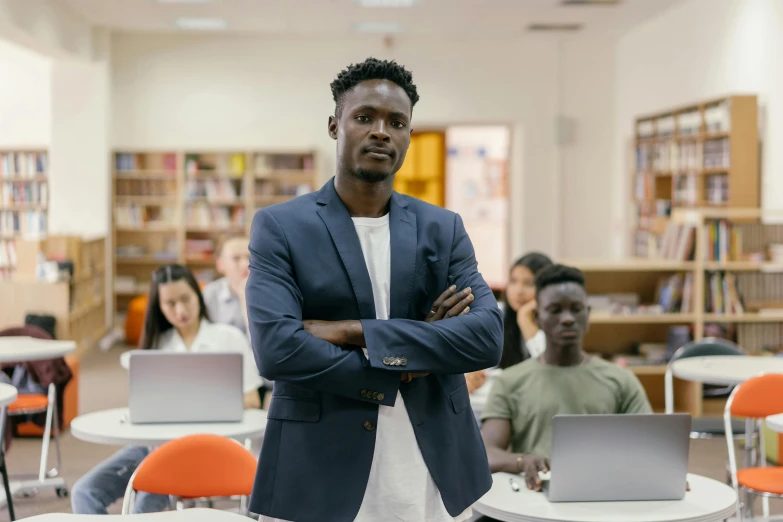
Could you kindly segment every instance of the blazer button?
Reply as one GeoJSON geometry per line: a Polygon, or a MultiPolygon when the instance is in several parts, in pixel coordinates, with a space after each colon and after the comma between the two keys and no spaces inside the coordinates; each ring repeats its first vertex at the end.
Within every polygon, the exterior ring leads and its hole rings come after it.
{"type": "Polygon", "coordinates": [[[403,357],[400,361],[401,361],[401,365],[403,366],[407,365],[407,358],[403,357]]]}
{"type": "Polygon", "coordinates": [[[366,390],[362,390],[361,392],[361,396],[366,398],[367,396],[368,395],[366,390]]]}
{"type": "Polygon", "coordinates": [[[392,363],[392,359],[388,357],[385,357],[383,360],[383,364],[386,365],[391,365],[392,363]]]}
{"type": "Polygon", "coordinates": [[[364,423],[364,428],[368,431],[372,431],[375,429],[375,425],[372,421],[368,420],[367,419],[364,423]]]}
{"type": "Polygon", "coordinates": [[[379,393],[377,397],[378,402],[379,401],[383,401],[385,396],[384,393],[379,393]]]}
{"type": "Polygon", "coordinates": [[[375,399],[377,400],[378,398],[378,394],[379,396],[378,392],[372,392],[371,397],[373,398],[371,399],[375,399]]]}

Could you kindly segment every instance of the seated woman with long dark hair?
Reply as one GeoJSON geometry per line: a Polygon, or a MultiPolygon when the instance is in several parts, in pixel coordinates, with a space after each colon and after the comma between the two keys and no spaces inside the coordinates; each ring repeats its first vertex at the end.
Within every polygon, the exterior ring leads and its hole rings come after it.
{"type": "MultiPolygon", "coordinates": [[[[140,348],[176,352],[238,352],[243,354],[244,408],[259,408],[261,403],[258,390],[263,387],[247,337],[233,325],[211,323],[198,283],[189,269],[181,265],[167,265],[153,271],[140,348]]],[[[140,463],[149,453],[149,448],[140,446],[126,446],[94,468],[76,482],[71,492],[72,510],[78,514],[107,514],[107,507],[123,497],[130,478],[140,463]]],[[[140,492],[136,497],[133,513],[145,513],[165,510],[169,506],[168,497],[140,492]]]]}

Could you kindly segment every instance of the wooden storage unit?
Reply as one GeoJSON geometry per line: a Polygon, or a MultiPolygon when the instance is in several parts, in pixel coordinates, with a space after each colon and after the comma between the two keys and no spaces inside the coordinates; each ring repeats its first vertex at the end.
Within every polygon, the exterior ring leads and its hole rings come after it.
{"type": "Polygon", "coordinates": [[[423,200],[436,206],[444,206],[445,202],[446,141],[445,132],[439,131],[429,131],[418,133],[414,132],[411,138],[411,142],[402,166],[395,176],[394,190],[423,200]]]}
{"type": "Polygon", "coordinates": [[[168,263],[187,264],[202,282],[215,278],[215,254],[222,241],[229,237],[249,236],[252,217],[257,209],[289,200],[297,196],[317,189],[318,179],[315,163],[315,153],[311,151],[249,151],[235,150],[207,151],[191,150],[183,151],[170,150],[166,151],[117,151],[114,155],[115,167],[113,181],[114,213],[113,217],[114,309],[118,314],[115,321],[120,326],[130,300],[147,292],[152,271],[158,266],[168,263]]]}
{"type": "MultiPolygon", "coordinates": [[[[705,338],[715,326],[725,328],[750,355],[767,356],[772,352],[783,353],[783,259],[766,256],[771,244],[783,244],[783,225],[760,224],[761,212],[758,208],[701,208],[676,210],[671,217],[673,222],[691,225],[695,232],[693,261],[680,261],[638,259],[614,262],[564,261],[581,269],[585,273],[587,290],[590,296],[627,293],[639,295],[639,306],[622,312],[593,310],[590,319],[590,329],[585,339],[585,351],[611,356],[630,355],[639,344],[666,343],[670,327],[686,326],[694,340],[705,338]],[[734,222],[745,230],[735,251],[738,259],[713,260],[710,251],[719,240],[709,235],[714,222],[730,224],[734,222]],[[660,281],[680,273],[684,284],[677,297],[673,310],[658,310],[651,307],[657,298],[660,281]],[[736,289],[722,283],[710,286],[710,278],[715,274],[736,274],[736,289]],[[726,305],[736,295],[742,296],[740,303],[742,310],[726,305]],[[686,309],[682,308],[682,296],[690,295],[686,309]],[[716,300],[711,293],[718,288],[722,295],[716,300]],[[719,310],[709,309],[717,302],[725,305],[719,310]]],[[[675,409],[697,415],[720,415],[724,401],[720,399],[702,401],[700,384],[675,380],[675,409]]],[[[664,411],[664,364],[629,366],[640,378],[656,411],[664,411]]],[[[727,240],[722,247],[724,253],[730,250],[727,240]]]]}
{"type": "Polygon", "coordinates": [[[19,271],[12,280],[0,281],[0,294],[3,298],[0,302],[0,324],[2,328],[22,325],[27,314],[42,314],[53,315],[56,320],[56,338],[77,341],[77,355],[84,353],[96,344],[107,333],[105,290],[105,238],[82,239],[71,236],[51,236],[43,240],[18,241],[20,260],[19,271]],[[68,281],[51,282],[36,280],[35,269],[38,253],[42,251],[48,260],[71,260],[74,264],[74,276],[68,281]]]}
{"type": "Polygon", "coordinates": [[[636,118],[633,199],[637,208],[637,221],[634,237],[633,255],[640,257],[657,257],[661,239],[673,209],[704,207],[727,208],[751,208],[759,206],[759,153],[757,100],[755,94],[715,99],[636,118]]]}

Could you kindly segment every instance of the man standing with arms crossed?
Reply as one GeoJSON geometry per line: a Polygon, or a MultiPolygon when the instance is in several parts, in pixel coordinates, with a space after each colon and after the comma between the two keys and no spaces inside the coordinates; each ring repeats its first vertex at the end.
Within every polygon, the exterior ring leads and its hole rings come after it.
{"type": "Polygon", "coordinates": [[[419,98],[410,73],[399,64],[370,58],[341,72],[331,85],[336,107],[327,129],[337,145],[336,175],[320,191],[259,211],[254,217],[250,242],[250,275],[246,292],[250,333],[256,359],[264,377],[276,382],[250,509],[266,521],[316,522],[463,521],[471,518],[471,506],[492,485],[486,454],[471,408],[464,373],[492,367],[498,364],[502,348],[502,317],[495,298],[478,271],[473,248],[459,215],[392,191],[395,174],[402,165],[410,142],[412,108],[419,98]]]}

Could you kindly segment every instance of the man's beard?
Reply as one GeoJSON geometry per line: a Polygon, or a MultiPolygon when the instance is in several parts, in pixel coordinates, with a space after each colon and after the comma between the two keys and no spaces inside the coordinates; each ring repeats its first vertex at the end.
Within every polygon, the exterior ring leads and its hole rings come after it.
{"type": "Polygon", "coordinates": [[[354,173],[357,178],[370,183],[379,183],[388,180],[393,174],[389,172],[384,172],[370,171],[363,169],[359,168],[354,171],[354,173]]]}

